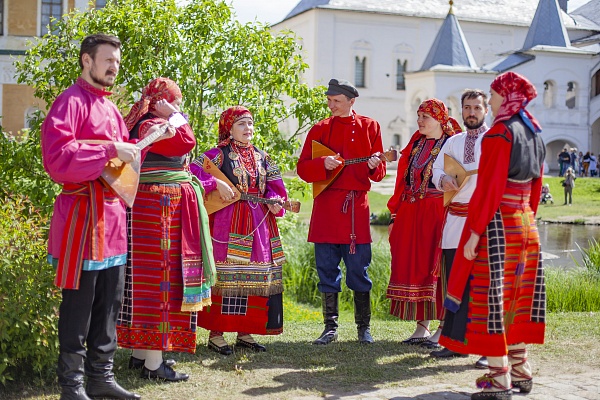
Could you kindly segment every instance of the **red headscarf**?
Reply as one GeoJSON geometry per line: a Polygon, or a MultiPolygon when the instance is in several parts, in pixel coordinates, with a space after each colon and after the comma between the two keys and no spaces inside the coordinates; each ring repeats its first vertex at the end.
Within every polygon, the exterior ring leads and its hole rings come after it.
{"type": "Polygon", "coordinates": [[[222,147],[227,145],[231,142],[230,136],[230,132],[235,122],[245,117],[254,118],[248,109],[240,105],[229,108],[222,113],[219,120],[219,130],[218,147],[222,147]]]}
{"type": "Polygon", "coordinates": [[[449,116],[448,110],[445,104],[437,99],[433,98],[423,101],[420,105],[417,112],[425,113],[431,116],[441,124],[443,132],[449,136],[462,131],[460,124],[453,118],[449,116]]]}
{"type": "Polygon", "coordinates": [[[146,113],[154,111],[156,103],[160,100],[164,99],[168,102],[171,103],[177,99],[181,99],[182,95],[181,91],[177,84],[172,79],[161,77],[153,80],[143,89],[141,97],[133,106],[129,113],[125,118],[125,122],[129,131],[131,131],[136,124],[146,113]]]}
{"type": "Polygon", "coordinates": [[[541,132],[541,127],[539,123],[525,108],[529,102],[537,96],[537,92],[534,85],[525,77],[515,72],[506,72],[496,77],[493,81],[490,86],[497,93],[504,98],[502,103],[494,120],[494,124],[503,121],[507,120],[517,113],[520,113],[526,123],[531,122],[530,128],[535,132],[541,132]]]}

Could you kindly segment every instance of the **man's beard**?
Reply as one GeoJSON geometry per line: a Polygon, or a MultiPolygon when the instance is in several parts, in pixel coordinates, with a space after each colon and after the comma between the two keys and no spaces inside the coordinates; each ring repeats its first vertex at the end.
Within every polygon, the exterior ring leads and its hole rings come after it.
{"type": "Polygon", "coordinates": [[[476,122],[472,123],[468,122],[468,120],[464,120],[464,123],[467,129],[472,130],[478,129],[479,128],[483,125],[485,121],[484,119],[478,120],[475,117],[476,122]]]}
{"type": "MultiPolygon", "coordinates": [[[[93,66],[90,72],[90,77],[94,83],[101,85],[104,87],[108,87],[113,85],[116,78],[116,74],[112,75],[105,75],[105,77],[99,77],[95,74],[96,70],[93,66]]],[[[108,74],[108,71],[105,73],[108,74]]]]}

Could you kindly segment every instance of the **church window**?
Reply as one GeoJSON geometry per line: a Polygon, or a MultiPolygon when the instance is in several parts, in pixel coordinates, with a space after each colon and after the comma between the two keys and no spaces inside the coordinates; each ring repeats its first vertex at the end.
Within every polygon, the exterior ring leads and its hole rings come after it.
{"type": "Polygon", "coordinates": [[[98,9],[104,8],[106,5],[106,0],[96,0],[95,3],[95,8],[98,9]]]}
{"type": "Polygon", "coordinates": [[[567,86],[567,90],[565,102],[567,108],[572,109],[576,107],[577,86],[576,83],[571,81],[572,82],[568,82],[567,86]]]}
{"type": "Polygon", "coordinates": [[[396,90],[404,90],[406,89],[405,82],[405,75],[407,64],[407,60],[401,61],[403,60],[397,59],[396,72],[396,90]]]}
{"type": "Polygon", "coordinates": [[[4,35],[4,23],[3,25],[4,19],[4,0],[0,0],[0,36],[4,35]]]}
{"type": "Polygon", "coordinates": [[[53,17],[55,21],[60,19],[63,13],[63,7],[62,0],[42,0],[41,5],[41,34],[42,36],[49,33],[48,28],[52,29],[52,33],[56,33],[54,27],[54,22],[50,21],[53,17]]]}
{"type": "Polygon", "coordinates": [[[399,134],[394,134],[392,138],[392,144],[394,148],[400,148],[401,146],[401,135],[399,134]]]}
{"type": "Polygon", "coordinates": [[[600,95],[600,70],[596,71],[592,78],[592,83],[591,87],[592,91],[592,97],[594,97],[600,95]]]}
{"type": "Polygon", "coordinates": [[[355,82],[354,82],[356,87],[364,88],[366,86],[365,83],[366,61],[366,57],[362,57],[356,56],[355,59],[355,82]]]}
{"type": "Polygon", "coordinates": [[[543,102],[545,107],[547,108],[551,108],[554,106],[555,86],[553,82],[549,80],[544,82],[544,87],[543,102]]]}

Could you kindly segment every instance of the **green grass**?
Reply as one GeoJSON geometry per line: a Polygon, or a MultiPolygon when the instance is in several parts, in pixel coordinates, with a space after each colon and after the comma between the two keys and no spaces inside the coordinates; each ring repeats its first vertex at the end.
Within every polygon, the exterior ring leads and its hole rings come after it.
{"type": "Polygon", "coordinates": [[[560,177],[545,177],[543,180],[544,184],[548,183],[550,186],[550,192],[554,199],[554,204],[540,204],[537,213],[537,218],[544,220],[559,220],[565,217],[570,217],[584,221],[584,217],[596,216],[600,216],[600,178],[595,178],[585,177],[576,179],[573,191],[573,202],[572,206],[563,206],[564,200],[564,190],[560,182],[564,179],[560,177]]]}
{"type": "MultiPolygon", "coordinates": [[[[367,396],[378,388],[391,390],[415,386],[443,385],[474,389],[474,379],[482,373],[471,367],[477,358],[473,355],[468,359],[435,360],[429,357],[427,350],[399,344],[400,340],[410,335],[414,327],[412,322],[373,320],[372,332],[376,342],[371,346],[359,345],[356,341],[356,329],[349,314],[340,316],[340,341],[327,346],[315,346],[310,344],[322,331],[321,321],[291,321],[288,317],[283,335],[257,338],[269,348],[265,354],[240,351],[228,357],[218,355],[206,348],[207,332],[201,330],[196,354],[170,353],[165,356],[175,358],[178,363],[176,369],[190,374],[190,380],[184,383],[172,384],[151,382],[138,377],[139,372],[126,369],[130,351],[118,350],[115,362],[115,372],[118,380],[123,386],[140,394],[145,400],[162,399],[260,399],[337,398],[360,395],[367,396]]],[[[600,365],[600,313],[554,313],[549,314],[545,346],[530,346],[530,357],[536,376],[558,376],[598,370],[600,365]]],[[[41,385],[28,381],[0,388],[0,399],[57,400],[59,391],[57,384],[41,385]]],[[[306,309],[307,314],[317,313],[317,309],[306,309]]],[[[226,334],[226,340],[233,341],[234,335],[226,334]]],[[[431,387],[432,392],[440,389],[431,387]]]]}

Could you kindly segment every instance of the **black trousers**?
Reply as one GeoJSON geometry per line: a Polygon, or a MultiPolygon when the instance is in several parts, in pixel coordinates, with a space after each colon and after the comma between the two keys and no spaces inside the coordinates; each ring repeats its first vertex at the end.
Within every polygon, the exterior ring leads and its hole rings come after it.
{"type": "Polygon", "coordinates": [[[98,354],[111,355],[115,352],[117,347],[116,332],[116,323],[122,302],[124,286],[124,266],[119,266],[99,271],[82,271],[78,290],[63,289],[58,326],[59,330],[58,334],[61,353],[78,354],[85,359],[88,351],[98,354]]]}
{"type": "MultiPolygon", "coordinates": [[[[447,310],[446,311],[444,325],[442,329],[442,334],[455,340],[463,340],[466,332],[466,326],[468,318],[468,310],[470,291],[470,285],[467,281],[459,309],[455,314],[447,310]]],[[[449,279],[451,269],[457,249],[443,249],[443,257],[445,258],[446,268],[446,279],[449,279]]]]}

